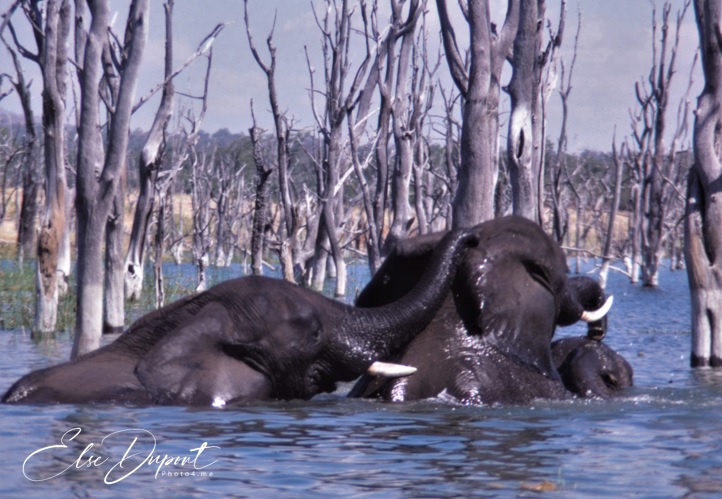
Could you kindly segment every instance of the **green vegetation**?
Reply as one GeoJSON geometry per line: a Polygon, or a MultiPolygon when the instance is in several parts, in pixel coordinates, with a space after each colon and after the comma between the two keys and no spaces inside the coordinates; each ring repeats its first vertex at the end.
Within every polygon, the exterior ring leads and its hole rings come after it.
{"type": "MultiPolygon", "coordinates": [[[[0,266],[0,330],[31,330],[35,311],[35,261],[24,262],[22,265],[13,260],[1,260],[0,266]]],[[[67,292],[59,301],[57,331],[61,333],[70,333],[74,330],[76,301],[75,277],[71,276],[67,292]]],[[[154,308],[154,291],[152,279],[152,268],[147,269],[144,290],[141,300],[134,302],[126,301],[126,320],[127,324],[154,308]]],[[[194,291],[195,282],[191,275],[179,275],[179,277],[164,277],[166,304],[194,291]]],[[[210,271],[209,282],[214,283],[220,280],[216,272],[210,271]]]]}

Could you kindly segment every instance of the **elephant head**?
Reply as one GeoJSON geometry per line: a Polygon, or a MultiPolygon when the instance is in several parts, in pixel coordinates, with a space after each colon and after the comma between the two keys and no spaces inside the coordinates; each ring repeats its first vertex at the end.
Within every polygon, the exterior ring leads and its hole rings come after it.
{"type": "Polygon", "coordinates": [[[610,398],[617,394],[619,390],[633,386],[633,370],[630,364],[620,355],[603,342],[586,336],[582,337],[563,338],[553,342],[551,347],[554,361],[565,385],[568,390],[583,398],[610,398]]]}
{"type": "Polygon", "coordinates": [[[378,373],[377,360],[387,358],[400,349],[429,323],[448,292],[460,253],[475,241],[475,235],[456,230],[443,239],[419,282],[408,294],[392,303],[372,309],[363,309],[344,304],[285,281],[261,277],[245,277],[224,282],[204,292],[184,298],[142,317],[114,342],[96,351],[69,362],[31,373],[14,384],[3,397],[4,402],[65,402],[78,403],[108,401],[203,405],[221,405],[259,399],[308,399],[319,393],[334,390],[336,382],[352,380],[371,367],[378,373]]]}
{"type": "MultiPolygon", "coordinates": [[[[571,394],[564,388],[552,357],[550,346],[556,327],[585,319],[597,334],[605,329],[604,317],[612,301],[605,301],[603,293],[586,279],[577,280],[568,278],[566,260],[561,248],[536,224],[521,217],[510,216],[486,222],[472,228],[480,243],[464,255],[457,271],[449,297],[432,323],[408,345],[397,361],[420,368],[414,376],[389,383],[365,379],[352,391],[352,395],[377,393],[387,398],[398,399],[433,397],[442,392],[466,403],[524,402],[537,398],[562,398],[571,394]]],[[[413,286],[418,269],[427,266],[432,250],[443,235],[438,234],[400,241],[357,300],[357,306],[377,306],[401,296],[413,286]]]]}
{"type": "MultiPolygon", "coordinates": [[[[582,398],[609,398],[617,394],[619,390],[633,386],[633,369],[625,359],[602,341],[607,331],[608,319],[605,315],[602,319],[589,322],[586,337],[578,337],[564,338],[554,341],[551,345],[553,361],[567,390],[582,398]]],[[[597,281],[586,277],[574,277],[569,280],[569,286],[573,294],[584,308],[595,309],[603,306],[605,302],[609,303],[602,288],[597,281]]]]}

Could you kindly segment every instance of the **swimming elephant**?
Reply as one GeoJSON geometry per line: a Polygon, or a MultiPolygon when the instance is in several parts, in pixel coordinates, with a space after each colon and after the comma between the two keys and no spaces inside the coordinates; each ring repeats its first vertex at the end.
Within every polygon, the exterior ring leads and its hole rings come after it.
{"type": "Polygon", "coordinates": [[[374,362],[398,351],[430,322],[447,294],[460,254],[476,241],[473,233],[455,231],[444,237],[420,280],[411,292],[393,303],[372,309],[350,306],[282,280],[260,277],[247,277],[226,281],[198,294],[183,298],[142,317],[114,342],[72,361],[30,373],[15,383],[2,398],[4,402],[49,403],[122,402],[140,404],[223,405],[262,399],[309,399],[318,393],[334,391],[337,382],[353,380],[368,369],[389,374],[385,365],[374,362]]]}
{"type": "MultiPolygon", "coordinates": [[[[633,386],[633,369],[625,359],[602,341],[606,335],[607,325],[606,315],[601,321],[588,323],[587,336],[562,338],[552,342],[551,347],[553,361],[567,390],[580,397],[589,398],[609,398],[615,395],[619,390],[633,386]]],[[[574,293],[585,308],[598,308],[604,304],[604,294],[596,282],[579,277],[570,279],[570,284],[574,289],[574,293]]]]}
{"type": "Polygon", "coordinates": [[[579,336],[556,340],[551,345],[553,360],[566,388],[578,396],[586,398],[611,398],[621,389],[633,386],[633,370],[631,366],[623,357],[601,341],[590,337],[579,336]]]}
{"type": "MultiPolygon", "coordinates": [[[[389,400],[411,400],[439,397],[465,404],[526,404],[536,399],[563,399],[575,396],[565,385],[552,357],[551,342],[557,326],[569,325],[579,320],[588,321],[589,338],[603,338],[606,328],[605,315],[612,303],[595,281],[585,277],[568,278],[565,256],[559,246],[536,224],[521,217],[511,216],[484,222],[473,229],[480,243],[463,256],[449,295],[430,325],[409,343],[401,354],[389,360],[419,368],[414,375],[389,381],[363,376],[350,392],[350,396],[380,397],[389,400]]],[[[356,300],[359,307],[375,307],[397,299],[413,287],[421,269],[426,267],[433,249],[443,234],[434,234],[400,241],[356,300]]]]}

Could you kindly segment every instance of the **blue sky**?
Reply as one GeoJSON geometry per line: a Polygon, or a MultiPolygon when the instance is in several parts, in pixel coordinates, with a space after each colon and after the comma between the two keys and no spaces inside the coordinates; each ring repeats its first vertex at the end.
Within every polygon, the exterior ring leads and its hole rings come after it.
{"type": "MultiPolygon", "coordinates": [[[[573,78],[568,129],[570,150],[594,149],[609,150],[615,127],[618,141],[630,134],[629,110],[635,105],[633,90],[635,81],[646,78],[652,61],[651,3],[647,0],[567,0],[567,29],[561,56],[570,61],[579,10],[582,16],[578,56],[573,78]]],[[[228,24],[215,44],[209,106],[203,128],[211,132],[223,127],[235,132],[247,131],[250,125],[250,99],[254,100],[255,112],[262,126],[271,128],[265,77],[252,58],[245,35],[242,0],[177,0],[174,19],[176,64],[180,65],[195,49],[200,40],[220,21],[228,24]]],[[[321,70],[320,35],[308,0],[249,0],[249,8],[255,43],[266,57],[265,39],[277,15],[274,38],[277,48],[279,97],[289,116],[293,116],[298,127],[311,127],[313,123],[309,98],[309,76],[304,49],[307,45],[314,67],[321,70]]],[[[164,53],[162,2],[153,0],[151,4],[151,34],[144,61],[143,75],[137,91],[137,97],[144,95],[161,79],[164,53]]],[[[698,43],[693,11],[690,6],[685,20],[670,108],[670,129],[675,119],[677,105],[689,78],[690,65],[698,43]]],[[[177,91],[196,95],[201,92],[204,64],[199,60],[175,80],[177,91]]],[[[549,100],[548,137],[555,140],[558,134],[560,110],[559,96],[555,92],[549,100]]],[[[157,101],[151,100],[134,115],[133,128],[148,128],[157,107],[157,101]]],[[[36,93],[32,104],[37,115],[40,111],[40,78],[32,63],[23,61],[36,93]]],[[[491,0],[492,16],[501,25],[507,1],[491,0]]],[[[18,112],[17,98],[11,96],[0,102],[0,120],[3,110],[18,112]]],[[[547,0],[547,13],[553,25],[557,24],[559,1],[547,0]]],[[[438,27],[434,1],[429,0],[430,31],[435,34],[438,27]]],[[[115,2],[119,10],[115,30],[122,33],[122,20],[126,14],[126,2],[115,2]]],[[[701,88],[702,78],[698,63],[691,99],[695,99],[701,88]]],[[[0,72],[8,72],[10,60],[0,46],[0,72]]],[[[456,13],[459,40],[465,40],[464,27],[456,13]]],[[[439,70],[449,86],[448,71],[445,65],[439,70]]],[[[673,13],[681,7],[683,0],[673,0],[673,13]]],[[[6,11],[9,0],[0,0],[1,10],[6,11]]],[[[316,0],[314,4],[320,9],[322,3],[316,0]]]]}

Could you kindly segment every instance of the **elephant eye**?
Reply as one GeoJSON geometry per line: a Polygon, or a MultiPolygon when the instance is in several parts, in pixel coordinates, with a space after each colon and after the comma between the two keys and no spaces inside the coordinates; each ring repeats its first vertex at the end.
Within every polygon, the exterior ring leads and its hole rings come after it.
{"type": "Polygon", "coordinates": [[[312,326],[312,328],[311,339],[313,343],[319,343],[321,340],[323,336],[323,328],[321,324],[316,324],[312,326]]]}
{"type": "Polygon", "coordinates": [[[602,375],[604,383],[605,383],[609,388],[614,389],[618,388],[618,382],[617,377],[612,374],[606,373],[602,375]]]}

